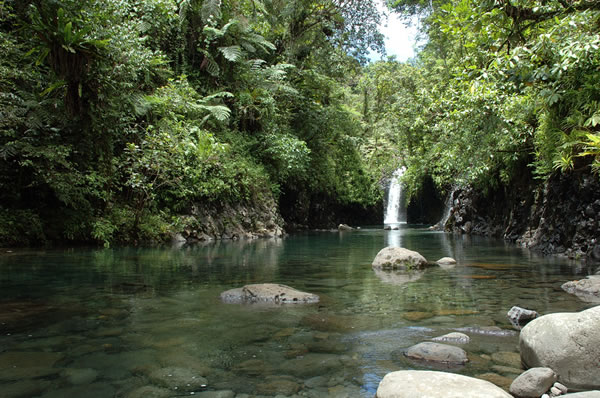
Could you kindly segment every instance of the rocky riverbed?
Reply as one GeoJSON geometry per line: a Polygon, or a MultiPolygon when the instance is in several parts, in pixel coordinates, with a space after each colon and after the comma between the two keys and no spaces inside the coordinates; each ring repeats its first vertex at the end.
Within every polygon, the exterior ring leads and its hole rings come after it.
{"type": "MultiPolygon", "coordinates": [[[[241,241],[165,250],[151,249],[86,251],[11,253],[1,258],[0,339],[0,392],[9,398],[82,396],[131,398],[189,396],[237,398],[262,397],[373,397],[386,374],[406,370],[459,374],[485,381],[507,393],[513,381],[522,373],[518,330],[513,327],[506,313],[515,305],[529,304],[543,316],[552,312],[578,312],[591,305],[559,288],[565,281],[578,279],[563,263],[552,263],[533,257],[523,260],[509,247],[479,246],[466,256],[447,235],[421,230],[399,237],[427,258],[436,259],[456,255],[455,262],[448,258],[418,270],[382,270],[371,265],[385,236],[403,231],[355,231],[348,233],[327,232],[319,235],[273,240],[241,241]],[[281,304],[281,284],[320,299],[297,305],[281,304]],[[252,299],[223,303],[220,293],[245,286],[252,299]],[[280,304],[266,305],[255,285],[263,281],[278,281],[275,287],[264,292],[280,304]],[[380,279],[379,270],[391,279],[380,279]]],[[[284,298],[301,293],[285,291],[284,298]]]]}

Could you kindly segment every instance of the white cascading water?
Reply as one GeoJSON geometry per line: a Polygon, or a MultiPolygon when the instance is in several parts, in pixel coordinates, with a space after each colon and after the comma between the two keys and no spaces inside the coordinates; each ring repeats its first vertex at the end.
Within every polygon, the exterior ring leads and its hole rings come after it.
{"type": "Polygon", "coordinates": [[[400,180],[406,169],[403,167],[396,170],[391,178],[390,183],[387,202],[387,206],[384,218],[384,224],[401,224],[406,223],[406,211],[404,194],[400,180]]]}
{"type": "Polygon", "coordinates": [[[453,198],[455,193],[458,188],[454,187],[446,200],[445,206],[444,213],[441,220],[440,220],[436,226],[441,230],[444,230],[445,225],[448,220],[450,217],[453,204],[453,198]]]}

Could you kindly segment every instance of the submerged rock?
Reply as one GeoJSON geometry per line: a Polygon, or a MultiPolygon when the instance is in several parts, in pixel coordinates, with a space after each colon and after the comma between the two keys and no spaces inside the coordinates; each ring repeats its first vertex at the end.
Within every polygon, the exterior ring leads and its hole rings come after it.
{"type": "Polygon", "coordinates": [[[465,364],[468,360],[466,352],[462,349],[458,347],[442,344],[430,342],[423,342],[411,347],[407,350],[405,355],[410,358],[415,359],[435,362],[453,364],[465,364]]]}
{"type": "Polygon", "coordinates": [[[207,381],[206,379],[190,369],[173,367],[168,367],[153,371],[149,376],[150,380],[155,384],[165,388],[173,389],[177,389],[181,391],[197,391],[206,387],[207,381]]]}
{"type": "Polygon", "coordinates": [[[241,288],[232,289],[221,293],[221,298],[224,302],[233,303],[254,303],[258,302],[278,304],[292,304],[315,303],[319,302],[319,296],[317,295],[300,291],[288,286],[279,284],[264,283],[266,284],[257,284],[247,285],[241,288]]]}
{"type": "Polygon", "coordinates": [[[0,355],[0,381],[8,381],[39,378],[51,376],[59,373],[61,369],[54,367],[56,363],[64,358],[64,354],[60,353],[40,352],[5,352],[0,355]]]}
{"type": "Polygon", "coordinates": [[[143,386],[132,391],[127,394],[124,398],[170,398],[172,395],[172,391],[168,389],[161,388],[153,386],[143,386]]]}
{"type": "Polygon", "coordinates": [[[470,377],[457,374],[433,371],[403,370],[387,374],[380,383],[376,394],[376,398],[489,398],[513,398],[509,394],[504,391],[490,382],[470,377]]]}
{"type": "Polygon", "coordinates": [[[436,337],[432,339],[435,342],[445,342],[459,344],[465,344],[469,343],[470,339],[468,335],[461,333],[457,332],[453,332],[442,336],[436,337]]]}
{"type": "Polygon", "coordinates": [[[455,330],[462,332],[483,335],[498,337],[504,337],[513,336],[517,334],[514,330],[510,330],[502,329],[496,326],[489,326],[481,327],[476,326],[472,327],[466,327],[456,328],[455,330]]]}
{"type": "Polygon", "coordinates": [[[585,302],[600,302],[600,277],[594,275],[582,280],[566,282],[561,287],[565,292],[575,295],[585,302]]]}
{"type": "Polygon", "coordinates": [[[518,398],[538,398],[549,390],[557,380],[557,375],[552,369],[548,368],[536,367],[538,368],[532,368],[523,373],[514,380],[510,386],[509,392],[518,398]]]}
{"type": "Polygon", "coordinates": [[[390,246],[383,249],[378,253],[372,263],[372,267],[376,269],[393,270],[400,270],[421,269],[428,265],[427,260],[422,255],[415,251],[408,250],[408,249],[390,246]]]}
{"type": "Polygon", "coordinates": [[[571,388],[583,390],[600,388],[600,367],[597,362],[600,355],[600,305],[578,313],[558,313],[545,315],[534,320],[528,324],[522,329],[519,342],[522,362],[528,367],[547,367],[553,369],[558,375],[559,381],[571,388]]]}

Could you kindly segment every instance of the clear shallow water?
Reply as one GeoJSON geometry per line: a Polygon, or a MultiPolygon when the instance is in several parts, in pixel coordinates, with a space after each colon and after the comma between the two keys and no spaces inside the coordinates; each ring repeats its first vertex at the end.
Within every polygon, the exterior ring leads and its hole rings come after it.
{"type": "Polygon", "coordinates": [[[580,263],[536,255],[500,241],[448,235],[414,228],[386,232],[378,228],[347,233],[327,232],[291,236],[281,240],[259,240],[247,242],[226,242],[177,248],[91,249],[4,252],[0,256],[0,397],[137,397],[143,386],[167,386],[170,382],[156,376],[156,369],[167,369],[168,377],[206,377],[206,387],[186,383],[170,388],[173,396],[186,396],[206,390],[231,390],[240,395],[332,397],[372,397],[381,378],[388,372],[403,369],[441,369],[481,377],[505,387],[518,372],[518,335],[507,333],[501,336],[468,332],[472,341],[463,347],[471,359],[466,366],[449,368],[408,360],[402,353],[407,347],[464,327],[498,327],[513,330],[505,315],[514,304],[544,313],[581,310],[591,306],[561,291],[560,284],[591,272],[580,263]],[[263,281],[281,283],[322,296],[320,304],[279,307],[223,304],[218,297],[223,290],[263,281]],[[379,250],[387,245],[401,246],[418,251],[431,261],[447,255],[456,258],[460,264],[453,269],[431,268],[422,273],[405,276],[375,273],[369,266],[379,250]]]}

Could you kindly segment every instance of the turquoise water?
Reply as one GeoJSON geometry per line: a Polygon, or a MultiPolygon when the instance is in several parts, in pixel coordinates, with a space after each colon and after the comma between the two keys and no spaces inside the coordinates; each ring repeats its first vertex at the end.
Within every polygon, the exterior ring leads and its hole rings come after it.
{"type": "Polygon", "coordinates": [[[560,284],[591,272],[582,263],[540,256],[497,240],[456,236],[415,228],[387,231],[375,228],[348,233],[314,232],[273,240],[240,241],[167,248],[146,248],[1,251],[0,260],[0,397],[158,397],[200,395],[205,391],[231,390],[230,396],[372,397],[381,378],[388,372],[403,369],[440,369],[439,365],[411,361],[402,354],[410,346],[467,326],[472,341],[464,346],[470,361],[464,366],[441,369],[484,378],[505,388],[519,371],[518,336],[505,315],[514,304],[543,313],[581,310],[591,306],[561,291],[560,284]],[[320,304],[277,306],[224,304],[218,297],[223,290],[263,281],[281,283],[322,296],[320,304]],[[458,266],[448,269],[437,267],[413,274],[377,274],[370,265],[377,252],[388,244],[418,251],[431,261],[447,255],[458,259],[458,266]],[[505,331],[494,335],[479,331],[492,325],[505,331]],[[157,376],[164,369],[166,376],[157,376]]]}

